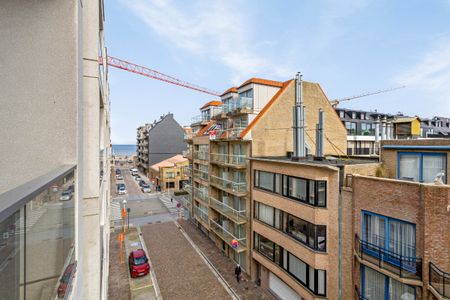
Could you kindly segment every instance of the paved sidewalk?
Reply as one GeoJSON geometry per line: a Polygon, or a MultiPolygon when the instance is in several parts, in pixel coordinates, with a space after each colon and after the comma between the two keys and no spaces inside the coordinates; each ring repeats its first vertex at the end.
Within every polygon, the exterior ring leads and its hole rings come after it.
{"type": "MultiPolygon", "coordinates": [[[[158,299],[157,294],[158,287],[154,283],[152,279],[152,273],[148,275],[136,278],[131,278],[128,271],[128,276],[131,293],[131,298],[134,300],[145,300],[154,300],[158,299]]],[[[151,261],[150,255],[147,251],[145,245],[142,244],[139,235],[138,229],[134,228],[130,228],[126,234],[124,240],[125,247],[124,260],[126,265],[128,266],[128,254],[132,251],[138,249],[145,249],[148,257],[151,268],[151,272],[153,267],[151,261]]]]}
{"type": "Polygon", "coordinates": [[[118,232],[111,232],[110,237],[109,275],[108,284],[108,300],[131,300],[131,295],[129,283],[128,278],[128,268],[126,262],[126,258],[121,265],[119,256],[120,250],[120,243],[118,238],[119,234],[118,232]]]}
{"type": "Polygon", "coordinates": [[[244,273],[243,279],[238,285],[234,274],[234,270],[236,263],[229,258],[222,254],[221,250],[216,247],[213,242],[206,237],[204,233],[199,230],[191,221],[179,220],[178,222],[191,239],[203,253],[207,256],[209,260],[220,273],[222,276],[242,300],[259,299],[263,300],[275,299],[274,297],[259,287],[244,273]]]}

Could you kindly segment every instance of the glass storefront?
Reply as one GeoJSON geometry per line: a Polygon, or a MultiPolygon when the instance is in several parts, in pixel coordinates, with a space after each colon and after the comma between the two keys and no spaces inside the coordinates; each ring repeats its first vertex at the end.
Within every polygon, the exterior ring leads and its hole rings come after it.
{"type": "Polygon", "coordinates": [[[7,218],[0,220],[0,299],[14,300],[19,299],[47,299],[64,298],[68,292],[70,281],[76,268],[74,261],[74,173],[73,171],[48,187],[7,218]]]}

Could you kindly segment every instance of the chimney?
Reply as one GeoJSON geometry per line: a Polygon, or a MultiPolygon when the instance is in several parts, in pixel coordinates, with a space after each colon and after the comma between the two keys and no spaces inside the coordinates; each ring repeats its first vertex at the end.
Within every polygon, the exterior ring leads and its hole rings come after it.
{"type": "Polygon", "coordinates": [[[382,126],[381,140],[386,140],[386,117],[383,117],[382,122],[381,120],[382,126]]]}
{"type": "Polygon", "coordinates": [[[324,127],[324,117],[323,110],[319,108],[318,123],[316,126],[316,156],[319,157],[323,157],[324,149],[324,131],[323,133],[324,127]]]}
{"type": "Polygon", "coordinates": [[[299,73],[297,73],[295,83],[296,84],[295,89],[295,105],[293,108],[293,149],[294,147],[293,159],[297,159],[301,157],[305,157],[305,133],[304,122],[305,124],[304,116],[304,112],[305,108],[302,101],[302,75],[299,73]]]}
{"type": "Polygon", "coordinates": [[[380,138],[380,120],[379,116],[378,116],[375,122],[375,142],[378,143],[380,138]]]}

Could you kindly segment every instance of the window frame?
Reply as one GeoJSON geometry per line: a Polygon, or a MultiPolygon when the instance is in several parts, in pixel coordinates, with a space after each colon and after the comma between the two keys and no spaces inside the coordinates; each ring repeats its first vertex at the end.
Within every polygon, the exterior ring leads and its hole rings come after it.
{"type": "Polygon", "coordinates": [[[447,181],[447,176],[448,160],[447,153],[441,152],[414,152],[402,151],[398,151],[397,154],[397,179],[401,179],[402,178],[400,166],[400,160],[403,155],[414,155],[419,157],[419,182],[423,183],[423,160],[424,156],[438,156],[443,157],[444,161],[444,176],[443,181],[446,185],[447,181]]]}

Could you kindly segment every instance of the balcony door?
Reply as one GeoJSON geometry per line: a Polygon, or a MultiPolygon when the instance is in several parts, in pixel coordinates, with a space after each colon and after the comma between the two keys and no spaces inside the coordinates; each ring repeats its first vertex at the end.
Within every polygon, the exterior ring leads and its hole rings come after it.
{"type": "MultiPolygon", "coordinates": [[[[384,260],[385,259],[395,264],[397,261],[402,260],[403,264],[408,261],[413,262],[416,254],[415,225],[404,221],[383,216],[367,212],[363,212],[363,226],[362,230],[363,234],[363,240],[368,244],[364,249],[376,256],[382,255],[384,260]]],[[[414,262],[412,263],[410,268],[415,268],[414,262]]]]}

